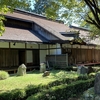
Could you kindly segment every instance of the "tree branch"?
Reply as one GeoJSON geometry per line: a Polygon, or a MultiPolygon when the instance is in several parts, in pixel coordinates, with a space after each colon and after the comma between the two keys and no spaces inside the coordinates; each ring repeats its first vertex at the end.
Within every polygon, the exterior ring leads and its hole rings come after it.
{"type": "Polygon", "coordinates": [[[100,9],[97,7],[97,1],[93,0],[92,1],[88,0],[84,0],[86,4],[87,4],[91,11],[94,17],[94,21],[89,15],[88,17],[90,21],[86,21],[92,24],[91,22],[93,22],[96,26],[100,28],[100,24],[99,26],[100,22],[100,19],[98,13],[100,14],[98,11],[100,11],[100,9]],[[96,9],[98,8],[99,10],[96,9]]]}

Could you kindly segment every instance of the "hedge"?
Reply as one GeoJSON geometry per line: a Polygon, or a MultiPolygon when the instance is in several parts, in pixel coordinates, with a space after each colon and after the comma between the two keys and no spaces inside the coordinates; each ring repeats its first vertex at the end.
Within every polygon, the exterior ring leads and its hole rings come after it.
{"type": "MultiPolygon", "coordinates": [[[[86,75],[86,78],[82,78],[84,77],[82,76],[79,78],[73,79],[73,78],[71,79],[67,79],[69,78],[61,80],[57,80],[53,82],[48,83],[50,84],[44,85],[38,85],[40,86],[31,85],[27,86],[25,89],[15,89],[11,91],[7,91],[3,93],[0,94],[0,100],[24,100],[28,97],[34,94],[36,94],[36,98],[38,98],[38,99],[35,100],[39,100],[39,98],[37,97],[45,97],[44,94],[45,96],[44,92],[45,93],[44,91],[46,91],[48,95],[48,92],[50,92],[50,96],[51,94],[55,99],[55,94],[58,94],[60,90],[60,94],[62,90],[62,92],[63,96],[66,92],[68,97],[70,94],[71,93],[72,94],[76,93],[74,94],[78,93],[78,90],[80,94],[81,91],[80,91],[82,88],[82,92],[85,88],[84,87],[85,85],[87,90],[88,86],[87,88],[88,84],[89,83],[89,87],[91,83],[94,78],[92,79],[91,79],[90,83],[85,80],[88,78],[87,77],[86,75]],[[81,81],[83,82],[81,84],[80,83],[81,81]],[[86,85],[83,83],[86,82],[86,85]],[[76,84],[75,86],[72,84],[76,84]],[[69,91],[70,89],[73,91],[69,91]],[[80,79],[83,79],[81,80],[80,82],[80,79]],[[65,89],[68,89],[68,92],[67,90],[65,89]],[[85,81],[83,81],[82,80],[85,79],[83,80],[85,81]],[[78,81],[76,82],[74,81],[78,81]],[[49,89],[50,91],[48,91],[49,89]],[[78,82],[79,81],[79,84],[78,82]],[[68,85],[69,84],[71,85],[68,85]],[[42,96],[39,96],[40,95],[42,96]]],[[[46,97],[48,97],[47,95],[46,97]]],[[[63,97],[65,97],[64,95],[63,97]]],[[[45,100],[44,98],[43,100],[45,100]]]]}
{"type": "Polygon", "coordinates": [[[26,99],[29,100],[62,100],[66,99],[66,100],[70,97],[74,97],[72,96],[77,95],[83,92],[87,89],[91,87],[93,87],[94,83],[94,78],[92,79],[82,81],[84,80],[82,80],[74,82],[73,83],[68,85],[66,84],[61,85],[57,86],[55,86],[51,88],[46,91],[41,92],[37,93],[36,94],[31,96],[26,99]]]}

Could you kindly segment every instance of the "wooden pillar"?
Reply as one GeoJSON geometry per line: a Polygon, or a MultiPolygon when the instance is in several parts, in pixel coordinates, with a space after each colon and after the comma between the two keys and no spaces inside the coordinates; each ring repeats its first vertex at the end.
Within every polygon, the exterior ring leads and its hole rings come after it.
{"type": "Polygon", "coordinates": [[[48,55],[50,55],[50,44],[48,44],[48,55]]]}
{"type": "Polygon", "coordinates": [[[81,60],[83,63],[83,60],[82,57],[83,59],[82,54],[82,49],[80,44],[80,50],[81,60]]]}
{"type": "Polygon", "coordinates": [[[27,67],[27,43],[25,43],[25,64],[27,67]]]}
{"type": "Polygon", "coordinates": [[[60,44],[61,52],[62,55],[62,44],[60,44]]]}
{"type": "MultiPolygon", "coordinates": [[[[9,41],[9,53],[11,56],[11,43],[9,41]]],[[[13,59],[9,59],[9,67],[11,67],[11,60],[13,59]]]]}
{"type": "Polygon", "coordinates": [[[40,62],[40,48],[41,50],[40,44],[38,44],[39,54],[39,64],[40,62]]]}
{"type": "Polygon", "coordinates": [[[96,60],[95,55],[95,45],[94,48],[94,60],[96,60]]]}

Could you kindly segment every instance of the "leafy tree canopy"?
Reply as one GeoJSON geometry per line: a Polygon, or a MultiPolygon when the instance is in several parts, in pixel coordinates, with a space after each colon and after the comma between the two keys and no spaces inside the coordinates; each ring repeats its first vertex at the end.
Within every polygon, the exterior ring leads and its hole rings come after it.
{"type": "Polygon", "coordinates": [[[51,6],[46,9],[45,13],[47,17],[51,18],[52,19],[59,19],[65,21],[67,21],[67,25],[68,24],[74,23],[73,22],[82,26],[89,26],[92,30],[93,32],[96,28],[97,32],[96,30],[95,33],[96,35],[100,30],[100,0],[51,0],[50,4],[51,6]]]}
{"type": "Polygon", "coordinates": [[[50,8],[50,0],[35,0],[34,8],[33,12],[44,15],[45,11],[49,6],[50,8]]]}
{"type": "Polygon", "coordinates": [[[30,0],[0,0],[0,35],[2,35],[2,34],[5,30],[3,22],[3,20],[5,20],[4,16],[2,16],[8,12],[13,12],[14,8],[24,9],[28,9],[26,8],[30,6],[30,0]]]}

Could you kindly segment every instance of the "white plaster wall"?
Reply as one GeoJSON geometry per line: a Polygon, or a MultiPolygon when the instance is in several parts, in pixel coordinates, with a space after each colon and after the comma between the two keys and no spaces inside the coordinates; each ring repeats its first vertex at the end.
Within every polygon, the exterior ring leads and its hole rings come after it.
{"type": "Polygon", "coordinates": [[[54,54],[58,55],[56,54],[61,54],[61,48],[60,44],[56,43],[58,44],[48,46],[51,48],[49,48],[50,52],[50,55],[56,55],[54,54]]]}
{"type": "Polygon", "coordinates": [[[40,63],[41,63],[46,61],[47,50],[40,50],[40,63]]]}
{"type": "Polygon", "coordinates": [[[56,49],[57,47],[56,52],[56,54],[61,54],[61,48],[60,44],[56,44],[56,49]]]}
{"type": "Polygon", "coordinates": [[[61,49],[51,49],[50,51],[50,55],[54,55],[57,54],[55,55],[61,54],[61,49]]]}
{"type": "Polygon", "coordinates": [[[62,47],[71,48],[71,45],[69,44],[62,44],[62,47]]]}
{"type": "Polygon", "coordinates": [[[27,58],[26,61],[28,63],[32,63],[33,62],[32,59],[33,61],[32,51],[31,50],[27,50],[26,53],[27,58]]]}
{"type": "Polygon", "coordinates": [[[61,49],[57,49],[56,52],[57,56],[59,54],[61,54],[61,49]]]}
{"type": "Polygon", "coordinates": [[[11,48],[25,48],[25,43],[15,43],[15,44],[14,46],[14,42],[10,44],[11,48]]]}
{"type": "Polygon", "coordinates": [[[52,55],[56,54],[56,49],[50,49],[50,55],[52,55]]]}
{"type": "Polygon", "coordinates": [[[31,49],[38,49],[39,48],[38,44],[26,44],[26,48],[31,49]]]}
{"type": "Polygon", "coordinates": [[[56,45],[53,45],[53,44],[48,47],[52,48],[56,48],[56,45]]]}
{"type": "Polygon", "coordinates": [[[89,46],[83,45],[81,45],[81,48],[85,49],[89,49],[89,46]]]}
{"type": "Polygon", "coordinates": [[[56,43],[55,45],[53,44],[51,45],[49,45],[49,51],[50,55],[52,55],[56,54],[56,43]]]}
{"type": "Polygon", "coordinates": [[[9,48],[9,42],[0,42],[0,48],[9,48]]]}
{"type": "Polygon", "coordinates": [[[56,46],[57,48],[61,48],[60,44],[57,43],[56,46]]]}
{"type": "MultiPolygon", "coordinates": [[[[73,48],[80,48],[80,45],[76,45],[78,44],[74,45],[73,44],[73,48]]],[[[81,47],[82,49],[82,46],[81,47]]]]}
{"type": "Polygon", "coordinates": [[[47,49],[48,45],[44,44],[40,44],[40,49],[47,49]]]}

